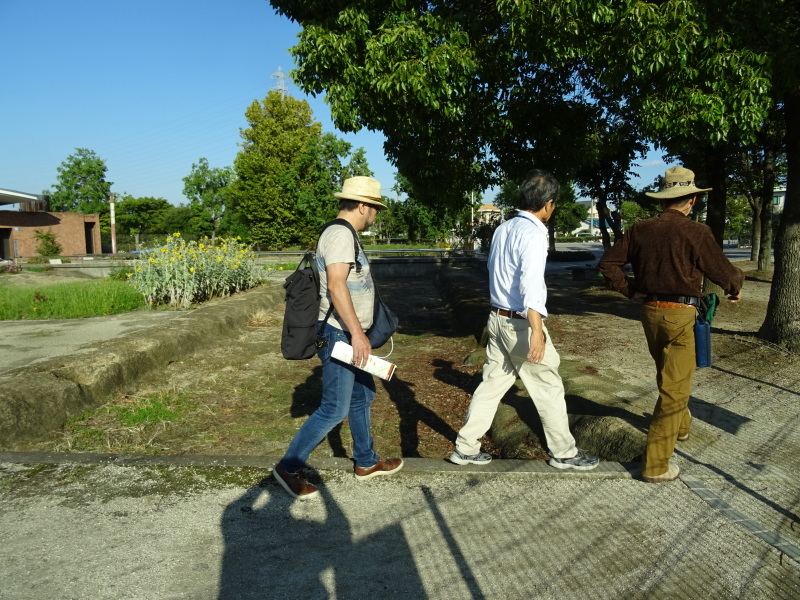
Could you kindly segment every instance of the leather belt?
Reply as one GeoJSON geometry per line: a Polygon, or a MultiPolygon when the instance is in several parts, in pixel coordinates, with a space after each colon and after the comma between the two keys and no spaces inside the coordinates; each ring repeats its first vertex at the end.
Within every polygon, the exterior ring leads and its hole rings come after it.
{"type": "Polygon", "coordinates": [[[692,296],[684,296],[664,294],[648,294],[645,299],[645,302],[663,302],[676,303],[694,306],[700,306],[700,298],[692,296]]]}
{"type": "Polygon", "coordinates": [[[491,311],[503,317],[519,319],[527,321],[527,317],[518,314],[517,312],[505,309],[495,307],[491,307],[491,311]]]}
{"type": "Polygon", "coordinates": [[[648,306],[659,308],[665,308],[672,309],[676,308],[689,309],[693,309],[697,308],[688,304],[683,303],[660,301],[651,301],[643,303],[648,306]]]}

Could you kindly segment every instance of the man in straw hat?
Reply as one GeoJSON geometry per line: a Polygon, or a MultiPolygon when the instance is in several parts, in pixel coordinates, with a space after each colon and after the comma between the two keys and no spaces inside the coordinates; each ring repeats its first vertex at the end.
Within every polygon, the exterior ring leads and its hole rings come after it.
{"type": "Polygon", "coordinates": [[[649,429],[645,453],[642,462],[642,479],[653,483],[671,481],[678,477],[680,468],[670,461],[676,441],[688,441],[691,419],[688,404],[696,362],[694,328],[704,275],[723,288],[732,303],[739,300],[744,279],[744,272],[730,263],[715,240],[709,227],[687,218],[698,195],[709,190],[696,188],[693,171],[677,166],[666,171],[662,190],[646,194],[660,201],[663,212],[656,217],[640,221],[631,227],[617,244],[605,253],[599,264],[599,269],[613,289],[632,299],[644,301],[641,320],[650,353],[656,365],[659,394],[649,429]],[[634,281],[627,279],[622,268],[627,262],[633,266],[634,281]]]}
{"type": "MultiPolygon", "coordinates": [[[[356,479],[362,480],[399,471],[403,465],[402,458],[382,459],[375,451],[370,429],[370,407],[375,394],[375,384],[371,375],[357,368],[364,365],[372,350],[365,332],[372,324],[375,289],[366,256],[360,246],[356,257],[353,234],[345,224],[334,224],[325,229],[317,244],[316,260],[320,276],[320,296],[319,320],[324,321],[332,302],[333,311],[322,332],[317,353],[322,362],[322,399],[319,407],[305,422],[292,440],[286,453],[273,470],[274,477],[293,497],[305,500],[319,495],[317,488],[307,481],[302,471],[311,452],[329,433],[348,416],[352,437],[356,479]],[[338,340],[347,343],[353,347],[353,364],[349,365],[331,358],[332,348],[338,340]]],[[[373,223],[379,211],[387,208],[381,201],[381,184],[373,178],[360,176],[344,180],[342,192],[333,194],[339,201],[338,219],[344,219],[357,231],[362,231],[373,223]]]]}
{"type": "Polygon", "coordinates": [[[487,326],[489,335],[482,381],[474,393],[467,413],[466,422],[459,432],[450,461],[459,465],[486,465],[493,459],[490,454],[480,451],[480,439],[490,428],[500,400],[519,377],[523,382],[540,417],[550,455],[549,465],[558,469],[591,470],[599,464],[599,459],[578,449],[569,428],[563,383],[558,371],[560,358],[545,327],[547,290],[544,279],[548,242],[547,222],[553,214],[561,184],[550,174],[539,169],[529,172],[520,187],[517,215],[499,226],[492,239],[489,256],[489,275],[491,310],[487,326]]]}

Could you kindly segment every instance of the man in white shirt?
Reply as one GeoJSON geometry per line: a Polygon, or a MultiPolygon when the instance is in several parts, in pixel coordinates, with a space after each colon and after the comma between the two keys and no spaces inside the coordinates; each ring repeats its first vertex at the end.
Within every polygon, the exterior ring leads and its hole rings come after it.
{"type": "Polygon", "coordinates": [[[456,448],[449,459],[456,464],[487,464],[493,458],[480,450],[480,440],[490,428],[499,403],[518,377],[522,380],[540,416],[550,456],[549,465],[561,469],[589,470],[599,465],[599,459],[579,450],[569,429],[563,385],[558,369],[560,358],[543,323],[547,315],[546,303],[547,293],[544,276],[548,247],[548,231],[544,223],[552,216],[561,185],[553,176],[543,170],[533,170],[526,177],[519,190],[519,213],[497,228],[490,246],[489,264],[491,311],[487,325],[489,334],[482,382],[474,393],[467,414],[467,422],[458,433],[456,448]]]}

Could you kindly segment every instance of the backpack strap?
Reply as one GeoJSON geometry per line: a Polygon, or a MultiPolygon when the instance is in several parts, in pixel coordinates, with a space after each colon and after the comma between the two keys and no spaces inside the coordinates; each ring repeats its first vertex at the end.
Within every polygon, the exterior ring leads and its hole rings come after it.
{"type": "MultiPolygon", "coordinates": [[[[297,271],[302,270],[304,263],[310,268],[314,284],[317,291],[318,299],[321,299],[320,290],[320,276],[315,257],[313,253],[309,250],[304,256],[297,268],[297,271]]],[[[331,303],[324,319],[318,329],[318,335],[324,328],[333,310],[333,304],[331,303]]]]}

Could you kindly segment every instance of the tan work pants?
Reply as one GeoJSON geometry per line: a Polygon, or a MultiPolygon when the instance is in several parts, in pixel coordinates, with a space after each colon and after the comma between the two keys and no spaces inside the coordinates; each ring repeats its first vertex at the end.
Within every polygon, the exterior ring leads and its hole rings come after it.
{"type": "Polygon", "coordinates": [[[645,305],[642,311],[641,320],[651,356],[655,361],[659,394],[648,433],[646,450],[643,462],[643,476],[661,476],[667,472],[669,461],[673,453],[677,437],[689,433],[691,418],[688,408],[693,374],[696,366],[694,328],[696,317],[696,309],[692,307],[680,308],[658,308],[645,305]]]}

